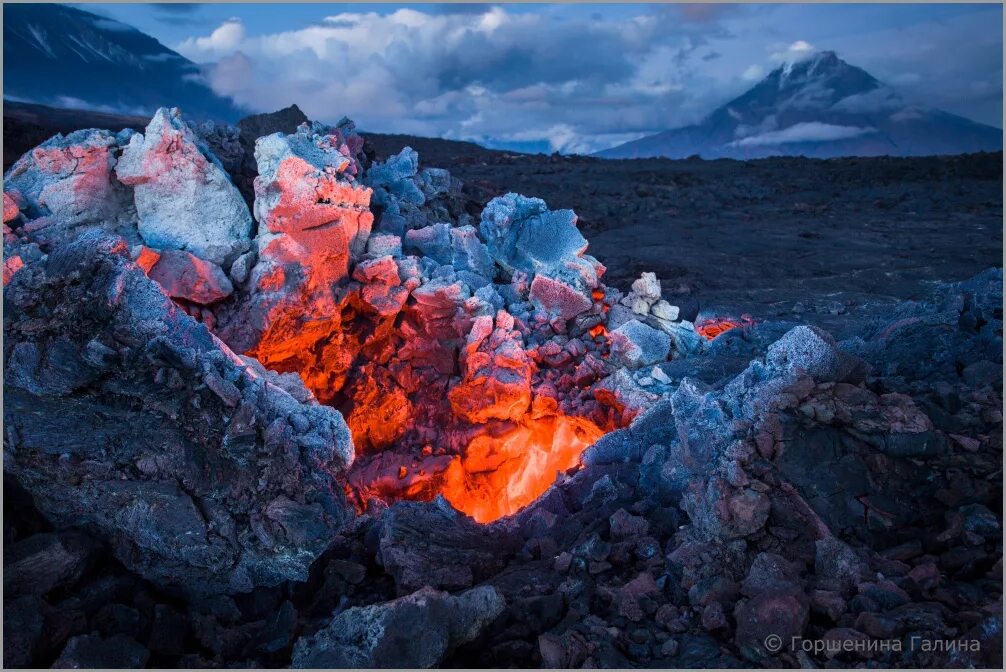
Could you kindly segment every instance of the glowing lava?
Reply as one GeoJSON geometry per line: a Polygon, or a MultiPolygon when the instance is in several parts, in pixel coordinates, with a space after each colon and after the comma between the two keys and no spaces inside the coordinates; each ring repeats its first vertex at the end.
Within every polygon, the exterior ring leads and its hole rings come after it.
{"type": "Polygon", "coordinates": [[[696,324],[695,328],[697,332],[708,340],[712,340],[724,333],[733,329],[749,324],[753,322],[749,316],[745,315],[738,319],[732,318],[720,318],[720,317],[708,319],[696,324]]]}
{"type": "Polygon", "coordinates": [[[480,522],[489,522],[516,512],[542,495],[555,480],[556,474],[578,465],[581,453],[603,435],[604,431],[588,420],[566,416],[552,416],[547,418],[527,419],[499,435],[483,434],[476,437],[469,443],[462,456],[455,458],[448,467],[441,493],[456,508],[480,522]]]}

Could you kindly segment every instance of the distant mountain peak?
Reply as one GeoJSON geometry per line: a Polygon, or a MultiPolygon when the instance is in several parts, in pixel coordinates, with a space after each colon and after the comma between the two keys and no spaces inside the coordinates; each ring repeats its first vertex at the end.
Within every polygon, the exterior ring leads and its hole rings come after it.
{"type": "Polygon", "coordinates": [[[851,65],[837,56],[834,51],[821,51],[798,60],[786,62],[771,72],[762,83],[774,83],[778,89],[783,90],[805,87],[817,83],[835,82],[841,84],[840,94],[849,95],[877,88],[881,83],[862,69],[851,65]]]}
{"type": "Polygon", "coordinates": [[[233,121],[243,115],[230,101],[214,93],[203,81],[199,66],[161,44],[155,39],[121,22],[73,7],[56,4],[7,4],[3,6],[4,27],[4,96],[11,99],[61,107],[75,107],[109,112],[148,115],[161,106],[181,107],[189,118],[233,121]]]}
{"type": "Polygon", "coordinates": [[[842,60],[834,51],[819,51],[780,65],[749,90],[716,110],[700,123],[642,138],[598,153],[607,158],[637,158],[659,156],[681,159],[695,154],[707,158],[754,158],[783,155],[805,155],[810,157],[951,154],[1002,149],[1003,131],[919,104],[909,104],[898,93],[863,70],[842,60]]]}
{"type": "Polygon", "coordinates": [[[829,50],[813,52],[801,58],[793,59],[786,62],[779,68],[785,71],[801,70],[810,75],[817,73],[823,73],[835,69],[845,67],[852,67],[837,56],[836,52],[829,50]]]}

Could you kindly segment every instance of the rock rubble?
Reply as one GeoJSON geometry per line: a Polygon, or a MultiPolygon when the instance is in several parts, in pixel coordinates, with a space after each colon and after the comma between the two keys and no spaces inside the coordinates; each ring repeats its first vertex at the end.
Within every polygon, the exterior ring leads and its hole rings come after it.
{"type": "Polygon", "coordinates": [[[604,267],[588,254],[574,214],[516,194],[498,196],[474,213],[449,172],[424,166],[410,148],[376,164],[349,122],[287,126],[254,142],[254,199],[250,211],[233,183],[249,178],[249,128],[273,130],[265,118],[235,128],[186,125],[176,111],[160,110],[143,133],[88,131],[53,138],[20,159],[4,178],[5,663],[11,666],[418,666],[704,667],[865,665],[1000,666],[1002,661],[1002,270],[996,268],[901,305],[840,344],[822,329],[784,322],[750,322],[707,341],[663,296],[658,278],[645,272],[625,293],[604,284],[604,267]],[[822,649],[791,647],[792,641],[828,642],[822,649]]]}

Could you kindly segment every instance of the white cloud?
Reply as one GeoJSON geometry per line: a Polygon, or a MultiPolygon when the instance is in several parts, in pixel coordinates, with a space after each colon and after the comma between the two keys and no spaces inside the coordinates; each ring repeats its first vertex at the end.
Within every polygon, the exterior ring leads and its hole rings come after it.
{"type": "MultiPolygon", "coordinates": [[[[207,79],[213,89],[253,111],[269,111],[296,102],[311,118],[331,122],[347,114],[363,129],[470,139],[488,136],[518,138],[527,133],[561,151],[584,151],[603,148],[610,137],[634,137],[695,121],[720,101],[721,92],[692,63],[701,60],[703,37],[674,11],[597,21],[549,12],[512,12],[499,6],[477,11],[439,13],[422,9],[400,9],[387,14],[340,12],[304,28],[258,35],[248,34],[240,21],[226,21],[208,35],[190,37],[175,46],[179,53],[204,65],[207,79]]],[[[715,30],[715,22],[706,18],[702,30],[715,30]]]]}
{"type": "Polygon", "coordinates": [[[815,46],[804,40],[798,40],[788,45],[785,49],[776,52],[771,55],[771,59],[776,62],[783,63],[795,63],[810,57],[814,55],[817,51],[815,46]]]}
{"type": "MultiPolygon", "coordinates": [[[[716,5],[715,10],[678,5],[655,5],[637,10],[599,5],[591,8],[550,6],[536,10],[470,5],[458,11],[421,5],[383,13],[364,11],[335,13],[311,25],[253,35],[251,22],[229,21],[176,43],[176,50],[204,65],[210,86],[252,111],[271,111],[295,102],[312,118],[333,123],[344,114],[354,118],[362,129],[487,141],[532,135],[545,146],[598,147],[692,123],[751,87],[772,68],[814,56],[818,45],[901,90],[906,97],[970,116],[972,107],[1001,114],[1002,32],[989,16],[1002,17],[999,8],[920,23],[912,12],[898,10],[899,21],[877,24],[873,8],[828,12],[813,6],[787,5],[716,5]]],[[[814,96],[790,100],[793,108],[831,107],[835,95],[822,87],[814,96]]],[[[846,103],[886,107],[881,101],[851,100],[846,103]]],[[[750,128],[746,135],[756,136],[780,129],[750,128]]]]}
{"type": "Polygon", "coordinates": [[[177,46],[177,50],[184,55],[194,56],[200,59],[213,58],[229,54],[239,47],[246,35],[244,26],[240,19],[232,18],[222,24],[212,32],[209,36],[189,38],[177,46]]]}
{"type": "Polygon", "coordinates": [[[905,102],[895,90],[885,86],[880,86],[868,92],[845,97],[834,104],[832,110],[860,114],[867,114],[879,112],[896,110],[905,106],[905,102]]]}
{"type": "Polygon", "coordinates": [[[728,146],[741,147],[771,146],[791,143],[832,141],[852,138],[875,131],[874,128],[836,125],[819,122],[802,122],[781,130],[768,132],[743,138],[733,142],[728,146]]]}
{"type": "Polygon", "coordinates": [[[770,114],[756,124],[739,124],[735,129],[735,137],[740,138],[744,138],[750,136],[763,135],[778,129],[778,119],[776,114],[770,114]]]}
{"type": "MultiPolygon", "coordinates": [[[[121,114],[132,115],[142,117],[149,117],[153,111],[152,109],[136,106],[126,106],[95,103],[72,96],[58,96],[55,101],[58,107],[77,110],[85,110],[115,114],[121,114]]],[[[23,102],[36,102],[25,98],[23,102]]]]}
{"type": "Polygon", "coordinates": [[[897,122],[914,121],[926,119],[929,115],[928,111],[924,108],[917,106],[910,106],[899,110],[890,115],[890,120],[897,122]]]}

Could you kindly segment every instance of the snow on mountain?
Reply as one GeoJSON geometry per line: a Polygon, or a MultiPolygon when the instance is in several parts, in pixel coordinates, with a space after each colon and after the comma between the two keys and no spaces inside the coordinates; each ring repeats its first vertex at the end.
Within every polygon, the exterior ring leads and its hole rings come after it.
{"type": "Polygon", "coordinates": [[[233,121],[243,115],[230,101],[216,95],[202,82],[198,66],[151,37],[123,23],[71,7],[54,4],[3,4],[4,98],[48,105],[147,115],[160,106],[179,106],[189,118],[233,121]]]}
{"type": "Polygon", "coordinates": [[[802,155],[812,157],[951,154],[1002,150],[1002,130],[932,108],[907,102],[894,90],[866,72],[841,60],[834,52],[827,51],[778,67],[750,90],[716,110],[698,124],[655,134],[599,152],[599,157],[614,158],[666,157],[679,159],[698,154],[705,158],[732,158],[743,159],[785,155],[802,155]]]}

